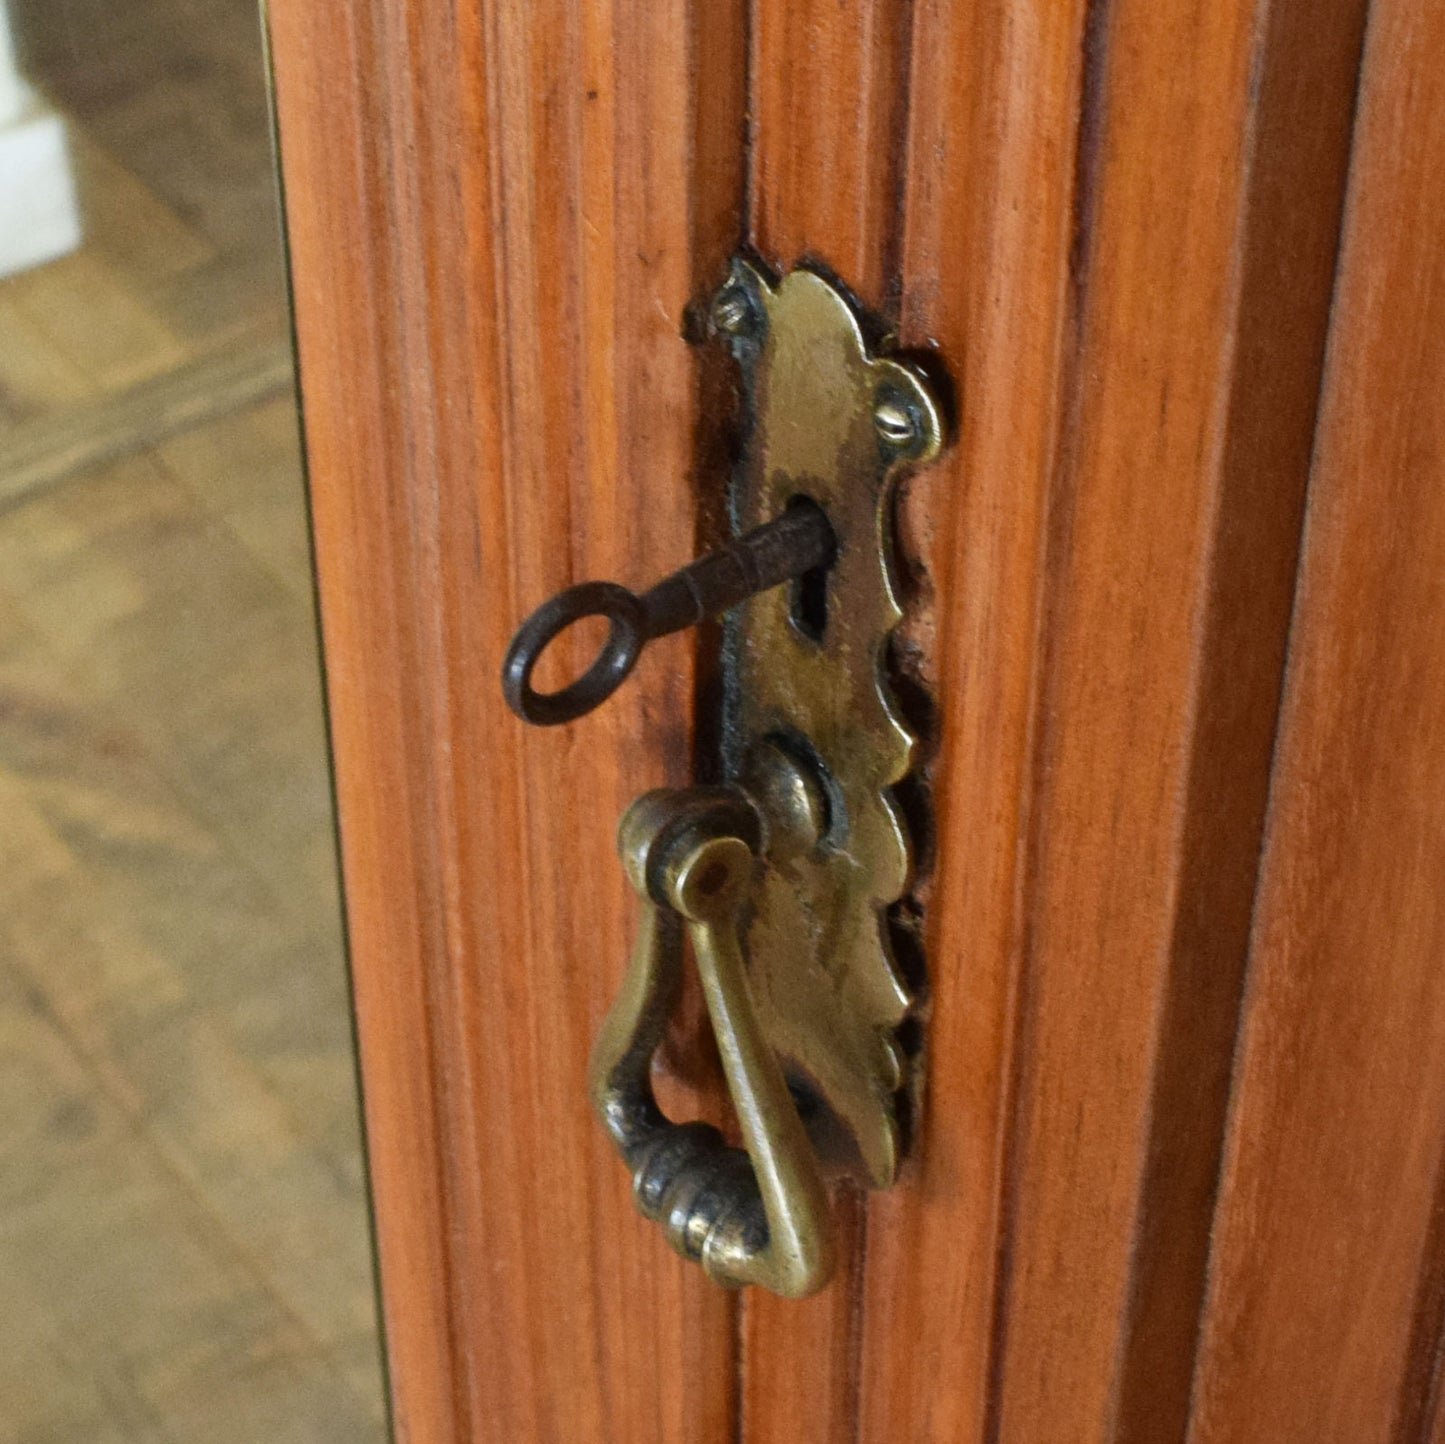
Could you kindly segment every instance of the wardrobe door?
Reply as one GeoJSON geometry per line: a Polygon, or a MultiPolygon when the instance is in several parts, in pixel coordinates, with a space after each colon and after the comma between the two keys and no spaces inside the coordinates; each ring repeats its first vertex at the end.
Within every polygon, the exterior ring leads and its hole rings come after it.
{"type": "MultiPolygon", "coordinates": [[[[601,0],[597,1],[277,0],[270,11],[356,998],[393,1387],[401,1437],[416,1444],[774,1444],[1164,1444],[1429,1438],[1442,1304],[1437,1197],[1445,1124],[1438,904],[1445,864],[1439,647],[1445,544],[1439,427],[1445,26],[1400,0],[601,0]],[[697,320],[737,253],[774,276],[803,264],[841,282],[874,324],[952,380],[948,449],[905,481],[895,513],[903,619],[887,671],[923,746],[909,808],[919,842],[908,907],[923,937],[911,1034],[923,1080],[903,1171],[890,1191],[833,1190],[834,1281],[806,1302],[718,1290],[634,1213],[626,1171],[588,1107],[587,1054],[619,986],[640,910],[613,851],[617,817],[642,790],[716,777],[718,633],[710,627],[659,641],[608,706],[564,728],[528,729],[505,708],[498,678],[513,628],[568,583],[609,577],[639,589],[727,538],[726,493],[740,426],[735,370],[697,320]]],[[[670,1114],[730,1120],[702,1005],[688,993],[657,1066],[670,1114]]]]}

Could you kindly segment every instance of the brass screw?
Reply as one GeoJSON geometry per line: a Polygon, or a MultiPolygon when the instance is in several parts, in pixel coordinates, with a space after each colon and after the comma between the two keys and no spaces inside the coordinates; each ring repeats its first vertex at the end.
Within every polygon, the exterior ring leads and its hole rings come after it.
{"type": "Polygon", "coordinates": [[[729,335],[740,336],[748,334],[754,327],[753,307],[747,294],[742,287],[735,284],[724,288],[715,299],[712,310],[712,321],[717,330],[729,335]]]}
{"type": "Polygon", "coordinates": [[[910,408],[894,394],[886,394],[877,400],[874,411],[874,425],[881,439],[890,446],[899,450],[906,450],[915,443],[917,436],[916,418],[910,408]]]}

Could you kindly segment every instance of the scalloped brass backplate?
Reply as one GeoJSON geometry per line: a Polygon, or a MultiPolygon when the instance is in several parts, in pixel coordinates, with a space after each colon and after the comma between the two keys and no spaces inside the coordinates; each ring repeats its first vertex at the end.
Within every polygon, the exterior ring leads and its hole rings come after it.
{"type": "MultiPolygon", "coordinates": [[[[777,517],[800,498],[810,498],[825,510],[837,538],[836,559],[824,575],[756,595],[729,615],[726,631],[724,761],[728,779],[759,797],[781,773],[768,761],[783,752],[798,768],[785,776],[816,778],[815,828],[773,828],[743,926],[749,979],[762,1030],[781,1060],[817,1146],[834,1166],[852,1170],[875,1188],[892,1183],[899,1163],[898,1096],[908,1081],[897,1033],[913,1002],[892,953],[887,912],[910,887],[910,840],[892,790],[910,771],[915,743],[893,700],[886,677],[889,637],[902,618],[893,580],[891,488],[899,471],[932,458],[944,443],[940,407],[925,377],[898,359],[872,353],[849,298],[820,274],[798,268],[775,284],[741,259],[711,303],[712,330],[727,341],[741,370],[747,399],[748,433],[731,494],[733,528],[739,534],[777,517]]],[[[776,798],[760,797],[763,817],[789,816],[776,798]]]]}

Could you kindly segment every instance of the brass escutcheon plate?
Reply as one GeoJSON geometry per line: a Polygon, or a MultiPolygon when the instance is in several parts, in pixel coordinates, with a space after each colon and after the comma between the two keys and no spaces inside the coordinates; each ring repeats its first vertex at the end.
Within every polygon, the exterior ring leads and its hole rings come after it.
{"type": "Polygon", "coordinates": [[[737,260],[711,306],[712,329],[726,340],[742,372],[749,428],[731,493],[732,523],[737,535],[776,517],[799,497],[810,498],[824,508],[838,540],[837,556],[822,586],[805,581],[759,594],[730,614],[726,623],[724,765],[728,779],[746,787],[760,753],[779,747],[823,779],[822,838],[805,846],[769,847],[742,926],[750,986],[764,1034],[781,1059],[817,1146],[833,1167],[855,1172],[875,1188],[892,1184],[899,1165],[898,1096],[908,1082],[897,1032],[913,1003],[893,957],[887,911],[910,887],[911,847],[893,789],[910,771],[916,742],[896,708],[886,677],[889,638],[902,618],[893,579],[891,488],[900,471],[935,457],[945,439],[939,404],[925,377],[900,360],[871,352],[850,300],[823,276],[800,267],[774,284],[747,261],[737,260]]]}

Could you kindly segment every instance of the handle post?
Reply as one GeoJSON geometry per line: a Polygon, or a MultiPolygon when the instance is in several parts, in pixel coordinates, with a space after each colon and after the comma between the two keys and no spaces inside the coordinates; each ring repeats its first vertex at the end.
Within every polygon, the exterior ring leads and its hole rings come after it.
{"type": "Polygon", "coordinates": [[[738,919],[757,863],[758,823],[750,802],[730,788],[647,794],[632,806],[620,832],[626,870],[647,906],[628,978],[594,1048],[591,1072],[593,1104],[630,1165],[640,1211],[662,1224],[674,1249],[700,1262],[711,1279],[728,1286],[757,1284],[790,1299],[817,1292],[832,1274],[834,1253],[827,1193],[818,1161],[778,1062],[759,1027],[739,938],[738,919]],[[703,1123],[670,1123],[655,1103],[650,1076],[651,1061],[681,986],[683,926],[690,935],[704,993],[745,1148],[728,1147],[719,1131],[703,1123]]]}

